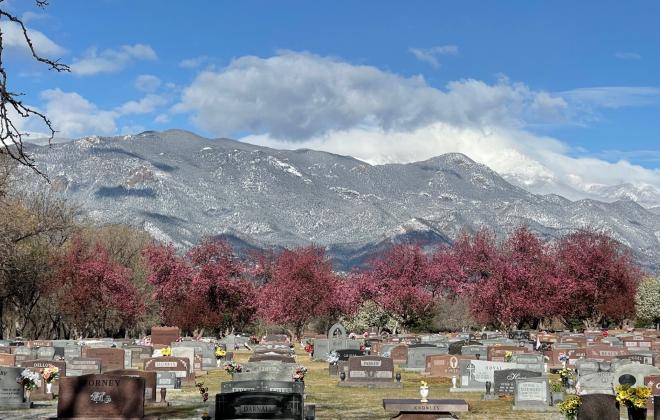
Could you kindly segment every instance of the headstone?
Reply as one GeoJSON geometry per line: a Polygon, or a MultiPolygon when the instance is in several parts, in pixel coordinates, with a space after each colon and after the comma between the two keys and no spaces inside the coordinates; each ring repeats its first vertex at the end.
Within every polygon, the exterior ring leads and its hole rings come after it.
{"type": "Polygon", "coordinates": [[[158,357],[154,358],[146,359],[144,363],[144,371],[152,371],[161,372],[166,371],[175,372],[178,378],[187,378],[192,370],[188,359],[172,357],[158,357]]]}
{"type": "Polygon", "coordinates": [[[303,420],[303,399],[301,394],[297,393],[265,392],[263,391],[243,391],[245,392],[222,393],[216,395],[215,412],[216,418],[249,419],[259,418],[303,420]]]}
{"type": "Polygon", "coordinates": [[[347,382],[362,383],[392,383],[394,379],[394,368],[392,359],[378,356],[357,356],[351,357],[348,361],[348,374],[346,380],[347,382]]]}
{"type": "Polygon", "coordinates": [[[395,364],[401,364],[406,363],[408,356],[408,346],[404,344],[396,345],[390,350],[390,356],[395,364]]]}
{"type": "Polygon", "coordinates": [[[549,382],[547,377],[539,377],[535,378],[515,379],[514,398],[513,410],[536,410],[545,411],[549,406],[551,401],[550,396],[550,391],[549,382]]]}
{"type": "Polygon", "coordinates": [[[345,328],[342,324],[338,323],[333,325],[332,325],[328,331],[328,338],[345,338],[347,337],[347,333],[345,328]]]}
{"type": "Polygon", "coordinates": [[[17,366],[16,365],[16,355],[12,354],[0,353],[0,366],[9,367],[17,366]]]}
{"type": "Polygon", "coordinates": [[[54,358],[55,354],[55,348],[53,347],[41,347],[37,348],[37,358],[40,359],[46,359],[51,360],[54,358]]]}
{"type": "Polygon", "coordinates": [[[109,372],[107,373],[113,375],[135,376],[143,378],[145,382],[145,392],[144,394],[146,402],[156,402],[157,390],[157,372],[148,372],[142,371],[135,369],[125,369],[109,372]]]}
{"type": "Polygon", "coordinates": [[[180,329],[177,327],[158,327],[154,326],[151,330],[151,342],[154,347],[166,347],[171,345],[171,343],[175,342],[179,339],[180,335],[180,329]]]}
{"type": "Polygon", "coordinates": [[[501,362],[505,361],[505,356],[507,352],[511,352],[512,354],[529,353],[530,351],[527,347],[513,346],[489,346],[487,352],[487,359],[490,361],[496,361],[501,362]]]}
{"type": "Polygon", "coordinates": [[[97,359],[101,360],[101,372],[104,373],[110,371],[124,369],[125,363],[125,354],[123,349],[115,348],[94,348],[84,347],[82,351],[83,357],[97,359]]]}
{"type": "Polygon", "coordinates": [[[494,372],[493,391],[495,395],[514,395],[515,383],[517,380],[521,380],[529,378],[539,377],[542,375],[541,372],[522,369],[507,369],[494,372]]]}
{"type": "Polygon", "coordinates": [[[613,372],[595,372],[581,375],[578,379],[576,387],[580,395],[602,394],[615,395],[614,388],[615,390],[615,376],[613,372]]]}
{"type": "Polygon", "coordinates": [[[477,341],[469,340],[460,340],[448,344],[448,354],[462,354],[462,347],[468,345],[482,345],[482,343],[477,341]]]}
{"type": "Polygon", "coordinates": [[[295,393],[304,394],[304,382],[255,380],[253,381],[226,381],[221,383],[221,392],[224,393],[236,392],[253,391],[280,392],[285,393],[295,393]]]}
{"type": "Polygon", "coordinates": [[[24,401],[24,389],[22,384],[17,383],[16,379],[20,376],[24,368],[12,367],[0,367],[0,407],[5,408],[28,408],[31,404],[24,401]]]}
{"type": "Polygon", "coordinates": [[[31,340],[26,343],[26,346],[29,348],[52,347],[54,343],[50,340],[31,340]]]}
{"type": "Polygon", "coordinates": [[[274,352],[270,352],[272,353],[267,353],[255,354],[250,357],[248,361],[250,362],[271,361],[276,361],[284,363],[295,363],[295,359],[291,356],[279,354],[274,352]]]}
{"type": "MultiPolygon", "coordinates": [[[[172,350],[179,348],[193,348],[196,354],[199,354],[202,358],[202,369],[212,368],[216,367],[215,349],[215,345],[213,343],[200,341],[183,341],[181,342],[172,343],[172,350]]],[[[291,351],[289,346],[282,346],[289,352],[291,351]]]]}
{"type": "Polygon", "coordinates": [[[341,349],[336,351],[339,357],[339,361],[347,361],[352,357],[359,356],[363,356],[364,354],[365,353],[361,350],[349,349],[341,349]]]}
{"type": "Polygon", "coordinates": [[[650,365],[636,364],[629,364],[618,367],[614,373],[614,377],[615,385],[627,383],[625,382],[621,382],[627,380],[629,385],[636,386],[644,384],[644,378],[647,376],[656,376],[660,375],[660,369],[650,365]]]}
{"type": "Polygon", "coordinates": [[[164,371],[156,371],[156,389],[159,390],[162,388],[171,389],[177,389],[178,383],[176,372],[164,371]]]}
{"type": "Polygon", "coordinates": [[[103,374],[93,374],[74,377],[65,377],[60,380],[60,391],[57,408],[57,417],[62,418],[88,417],[93,418],[142,418],[144,414],[144,396],[145,380],[140,377],[103,374]]]}
{"type": "Polygon", "coordinates": [[[408,370],[423,371],[426,366],[426,357],[430,355],[444,354],[448,354],[448,348],[430,347],[423,347],[419,348],[408,348],[408,355],[406,363],[403,367],[408,370]]]}
{"type": "Polygon", "coordinates": [[[68,346],[64,347],[64,356],[65,360],[68,360],[76,358],[80,358],[82,354],[82,352],[81,354],[82,348],[78,346],[68,346]]]}
{"type": "Polygon", "coordinates": [[[16,362],[27,360],[31,360],[36,358],[37,356],[36,348],[30,348],[23,346],[17,347],[11,347],[12,354],[16,355],[16,362]]]}
{"type": "Polygon", "coordinates": [[[544,372],[544,359],[543,355],[539,354],[531,354],[533,353],[523,354],[513,354],[511,362],[516,364],[520,366],[524,369],[539,372],[544,372]]]}
{"type": "Polygon", "coordinates": [[[581,395],[581,403],[578,409],[577,419],[618,420],[620,419],[619,405],[614,395],[608,394],[593,394],[589,395],[581,395]]]}
{"type": "Polygon", "coordinates": [[[616,347],[604,345],[595,345],[593,346],[587,347],[587,358],[596,360],[607,361],[611,361],[616,357],[626,355],[630,353],[627,348],[620,347],[616,347]]]}
{"type": "Polygon", "coordinates": [[[78,376],[90,374],[96,374],[101,373],[101,359],[75,358],[70,360],[66,361],[66,376],[78,376]]]}
{"type": "Polygon", "coordinates": [[[459,360],[460,380],[460,388],[451,388],[450,391],[454,392],[470,390],[484,391],[486,382],[494,383],[494,373],[501,370],[516,369],[523,368],[513,363],[505,362],[495,362],[476,360],[459,360]]]}
{"type": "Polygon", "coordinates": [[[192,374],[194,370],[195,352],[195,348],[191,347],[172,347],[172,356],[174,357],[188,359],[188,365],[191,370],[187,373],[192,374]]]}
{"type": "MultiPolygon", "coordinates": [[[[59,370],[59,378],[66,376],[66,364],[64,361],[44,360],[29,360],[20,362],[19,361],[20,367],[27,368],[40,374],[42,373],[44,369],[51,367],[57,367],[59,370]]],[[[51,400],[54,393],[56,396],[59,392],[59,380],[52,382],[52,394],[48,394],[43,379],[41,386],[32,391],[30,399],[34,401],[43,400],[51,400]]]]}
{"type": "Polygon", "coordinates": [[[649,401],[648,408],[653,412],[655,409],[655,398],[660,396],[660,375],[654,375],[650,376],[646,376],[643,383],[651,389],[652,396],[649,401]]]}
{"type": "Polygon", "coordinates": [[[453,355],[431,355],[426,357],[426,368],[425,370],[430,377],[441,377],[450,378],[454,376],[458,378],[460,374],[459,363],[460,360],[472,360],[471,356],[453,355]]]}

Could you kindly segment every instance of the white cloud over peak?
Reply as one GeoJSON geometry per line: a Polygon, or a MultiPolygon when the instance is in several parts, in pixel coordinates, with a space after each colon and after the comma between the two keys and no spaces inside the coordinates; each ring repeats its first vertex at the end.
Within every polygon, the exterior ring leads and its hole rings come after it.
{"type": "MultiPolygon", "coordinates": [[[[55,59],[67,52],[65,48],[57,44],[41,32],[33,29],[28,28],[28,34],[38,55],[48,58],[55,59]]],[[[27,44],[21,26],[15,23],[6,21],[2,21],[1,27],[2,29],[3,47],[19,49],[31,55],[28,44],[27,44]]]]}
{"type": "Polygon", "coordinates": [[[152,61],[157,59],[157,55],[150,45],[142,44],[135,44],[133,45],[124,45],[116,49],[107,49],[99,52],[94,48],[88,50],[84,57],[74,60],[71,66],[72,73],[85,76],[103,73],[114,73],[122,70],[136,60],[152,61]]]}
{"type": "Polygon", "coordinates": [[[222,70],[201,72],[183,92],[180,103],[173,108],[173,112],[189,112],[195,123],[217,136],[230,136],[234,133],[252,133],[241,140],[278,148],[309,148],[353,156],[371,163],[407,162],[422,160],[448,152],[461,152],[497,171],[512,181],[536,191],[561,193],[572,198],[589,196],[592,185],[611,185],[626,182],[651,184],[660,187],[660,170],[646,169],[623,160],[613,163],[593,157],[576,157],[576,151],[557,139],[541,136],[532,131],[537,124],[558,124],[571,123],[581,118],[580,113],[592,113],[603,107],[629,106],[656,100],[657,88],[639,87],[600,87],[555,93],[534,90],[522,83],[515,83],[503,78],[492,84],[472,79],[451,82],[441,89],[431,86],[420,76],[404,77],[369,66],[352,64],[335,58],[286,51],[269,58],[249,56],[237,58],[222,70]]]}
{"type": "Polygon", "coordinates": [[[75,137],[92,133],[100,135],[114,134],[117,130],[116,121],[117,114],[112,111],[105,111],[100,109],[94,104],[75,92],[65,92],[60,89],[50,89],[42,92],[41,97],[44,104],[44,112],[52,122],[54,129],[58,131],[57,135],[65,137],[75,137]]]}
{"type": "Polygon", "coordinates": [[[143,114],[150,113],[156,110],[157,108],[167,104],[168,100],[164,96],[152,93],[148,94],[138,101],[129,101],[117,108],[117,112],[122,115],[129,114],[143,114]]]}
{"type": "Polygon", "coordinates": [[[439,58],[440,56],[449,55],[457,55],[459,51],[458,47],[454,45],[445,45],[443,46],[437,46],[429,48],[409,48],[409,52],[413,54],[417,60],[424,62],[430,65],[435,68],[439,68],[441,65],[439,58]]]}

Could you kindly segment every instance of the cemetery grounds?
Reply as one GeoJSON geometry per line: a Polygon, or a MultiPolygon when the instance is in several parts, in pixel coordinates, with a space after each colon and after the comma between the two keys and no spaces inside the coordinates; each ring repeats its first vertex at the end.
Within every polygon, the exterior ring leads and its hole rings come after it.
{"type": "MultiPolygon", "coordinates": [[[[302,348],[296,346],[296,361],[309,369],[305,377],[305,404],[316,404],[316,418],[320,420],[327,419],[389,419],[398,413],[384,410],[382,403],[383,398],[419,398],[419,387],[421,379],[427,381],[430,388],[429,398],[451,399],[458,398],[467,400],[471,411],[467,413],[456,413],[459,419],[518,419],[541,420],[559,420],[564,418],[558,411],[541,413],[531,412],[512,411],[512,398],[503,398],[493,401],[481,401],[481,393],[473,392],[449,393],[450,379],[440,378],[427,378],[418,373],[406,372],[395,367],[395,372],[400,370],[402,377],[403,389],[373,389],[337,386],[339,379],[328,374],[328,363],[324,361],[312,361],[302,348]]],[[[215,394],[220,392],[220,382],[231,380],[231,376],[222,369],[212,369],[205,375],[197,376],[196,380],[209,387],[209,401],[204,404],[193,383],[184,385],[181,390],[168,390],[167,399],[172,404],[168,407],[158,407],[145,404],[145,416],[153,416],[164,419],[201,419],[204,412],[208,410],[212,416],[215,394]]],[[[47,416],[55,416],[57,401],[35,401],[35,408],[28,410],[0,410],[0,419],[38,419],[47,416]]],[[[234,353],[234,359],[240,363],[246,362],[252,353],[245,349],[234,353]]],[[[550,377],[557,379],[555,374],[550,377]]],[[[624,409],[621,416],[625,415],[624,409]]]]}

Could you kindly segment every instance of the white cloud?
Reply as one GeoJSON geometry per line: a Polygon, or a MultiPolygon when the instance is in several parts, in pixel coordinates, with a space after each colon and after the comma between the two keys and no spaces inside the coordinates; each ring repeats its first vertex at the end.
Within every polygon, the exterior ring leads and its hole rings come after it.
{"type": "Polygon", "coordinates": [[[154,112],[159,107],[168,103],[168,100],[163,96],[155,94],[148,94],[138,101],[129,101],[117,108],[117,112],[122,115],[129,114],[142,114],[154,112]]]}
{"type": "Polygon", "coordinates": [[[621,52],[621,51],[615,53],[615,57],[622,60],[641,60],[641,55],[637,53],[633,52],[621,52]]]}
{"type": "Polygon", "coordinates": [[[157,115],[155,119],[154,120],[155,123],[162,124],[168,123],[170,121],[170,117],[169,115],[165,113],[160,113],[162,114],[157,115]]]}
{"type": "Polygon", "coordinates": [[[409,52],[413,54],[415,58],[430,65],[435,68],[439,68],[441,64],[438,57],[445,55],[457,55],[459,51],[458,47],[454,45],[445,45],[443,46],[437,46],[429,48],[409,48],[409,52]]]}
{"type": "Polygon", "coordinates": [[[145,74],[137,77],[135,81],[135,86],[137,90],[144,92],[150,93],[156,91],[160,87],[162,83],[161,79],[153,75],[145,74]]]}
{"type": "MultiPolygon", "coordinates": [[[[57,58],[66,53],[66,49],[56,43],[41,32],[33,29],[28,29],[28,34],[34,46],[35,50],[38,54],[47,58],[57,58]]],[[[0,26],[2,30],[3,46],[5,47],[19,49],[26,53],[30,54],[29,48],[25,40],[22,28],[16,23],[6,21],[2,21],[0,26]]]]}
{"type": "Polygon", "coordinates": [[[340,60],[303,53],[283,52],[271,58],[247,57],[236,58],[224,70],[202,72],[183,92],[181,102],[172,109],[176,112],[189,112],[199,126],[220,137],[239,132],[254,133],[241,140],[273,147],[318,149],[353,156],[372,163],[406,162],[422,160],[447,152],[461,152],[501,173],[509,179],[538,190],[566,191],[585,196],[590,186],[597,184],[610,185],[625,182],[644,183],[660,186],[660,171],[633,165],[623,160],[613,163],[593,157],[573,157],[575,151],[559,140],[534,134],[530,130],[535,124],[572,122],[580,108],[628,106],[655,100],[656,89],[643,87],[604,87],[553,93],[533,90],[521,83],[512,83],[504,77],[492,84],[470,79],[451,82],[443,89],[432,87],[421,77],[403,77],[368,66],[354,65],[340,60]]]}
{"type": "Polygon", "coordinates": [[[100,110],[97,106],[75,92],[65,92],[59,89],[50,89],[42,92],[41,97],[44,103],[44,112],[51,120],[54,128],[58,131],[57,136],[64,137],[75,137],[83,135],[93,134],[104,135],[113,134],[118,130],[115,121],[117,117],[117,112],[100,110]]]}
{"type": "Polygon", "coordinates": [[[203,55],[201,56],[195,57],[182,60],[178,63],[179,67],[188,69],[192,69],[196,68],[200,66],[209,60],[209,56],[203,55]]]}
{"type": "Polygon", "coordinates": [[[493,123],[518,126],[541,121],[552,113],[549,107],[556,106],[555,114],[560,114],[565,104],[561,98],[548,99],[551,94],[532,91],[521,83],[509,83],[505,78],[493,85],[471,79],[448,83],[445,90],[432,88],[421,76],[406,78],[368,66],[357,66],[335,59],[302,53],[285,52],[267,59],[250,56],[236,59],[219,72],[202,72],[183,92],[181,103],[175,107],[175,111],[192,111],[196,122],[209,131],[226,136],[238,131],[267,132],[277,137],[302,140],[332,130],[344,130],[359,126],[372,126],[391,130],[416,128],[437,121],[448,121],[458,124],[479,125],[493,123]],[[538,109],[531,107],[535,103],[539,104],[538,109]]]}
{"type": "Polygon", "coordinates": [[[107,49],[97,53],[95,48],[90,49],[83,58],[75,60],[71,65],[72,72],[79,75],[92,75],[100,73],[110,73],[117,72],[122,70],[136,60],[143,60],[152,61],[157,59],[156,53],[149,45],[141,44],[136,44],[132,45],[124,45],[117,49],[107,49]]]}

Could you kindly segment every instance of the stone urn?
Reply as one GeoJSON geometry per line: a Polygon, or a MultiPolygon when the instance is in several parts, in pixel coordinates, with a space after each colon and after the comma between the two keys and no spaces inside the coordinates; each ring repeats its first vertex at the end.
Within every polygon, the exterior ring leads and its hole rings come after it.
{"type": "Polygon", "coordinates": [[[429,387],[426,385],[421,385],[419,390],[421,398],[420,402],[423,403],[428,403],[428,399],[427,398],[429,394],[429,387]]]}
{"type": "Polygon", "coordinates": [[[452,385],[452,389],[453,388],[455,389],[457,386],[457,378],[456,376],[452,376],[451,381],[452,385]]]}
{"type": "Polygon", "coordinates": [[[339,375],[340,379],[342,382],[345,381],[346,377],[346,373],[343,371],[341,371],[339,375]]]}

